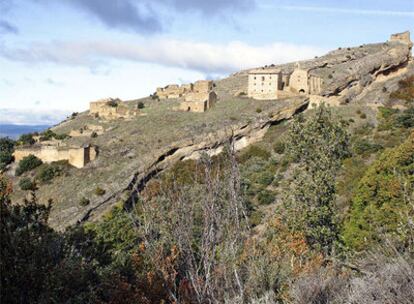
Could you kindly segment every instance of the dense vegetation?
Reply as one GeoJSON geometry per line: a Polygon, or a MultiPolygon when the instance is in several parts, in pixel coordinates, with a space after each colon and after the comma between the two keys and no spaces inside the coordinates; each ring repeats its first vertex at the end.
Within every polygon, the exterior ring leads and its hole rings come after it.
{"type": "Polygon", "coordinates": [[[13,160],[13,155],[15,142],[7,137],[3,137],[5,138],[0,138],[0,171],[4,170],[8,164],[10,164],[13,160]]]}
{"type": "MultiPolygon", "coordinates": [[[[368,123],[357,126],[355,122],[340,117],[324,105],[296,118],[291,122],[274,127],[277,141],[267,139],[236,154],[230,141],[225,153],[212,158],[205,155],[198,161],[181,162],[148,183],[138,199],[121,202],[98,222],[73,227],[63,232],[54,231],[46,224],[51,204],[40,205],[36,197],[36,186],[31,179],[21,179],[21,186],[33,192],[23,205],[12,205],[10,201],[11,185],[4,176],[0,182],[1,223],[1,299],[8,303],[289,303],[404,303],[414,303],[414,169],[413,96],[406,99],[411,84],[401,83],[402,93],[393,93],[393,99],[403,95],[408,107],[402,111],[384,107],[378,111],[378,125],[369,124],[366,117],[355,118],[368,123]]],[[[43,164],[45,169],[37,168],[36,181],[47,182],[61,172],[43,164]]],[[[105,189],[97,187],[94,195],[105,195],[105,189]]],[[[78,204],[87,205],[90,198],[84,197],[78,204]]]]}

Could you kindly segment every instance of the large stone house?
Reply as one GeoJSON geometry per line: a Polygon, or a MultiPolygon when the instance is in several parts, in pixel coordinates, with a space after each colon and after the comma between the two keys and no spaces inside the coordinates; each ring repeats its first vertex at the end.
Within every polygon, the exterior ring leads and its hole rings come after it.
{"type": "Polygon", "coordinates": [[[282,88],[282,72],[278,69],[256,69],[249,71],[248,77],[248,97],[256,99],[265,100],[270,100],[278,98],[278,93],[282,88]]]}

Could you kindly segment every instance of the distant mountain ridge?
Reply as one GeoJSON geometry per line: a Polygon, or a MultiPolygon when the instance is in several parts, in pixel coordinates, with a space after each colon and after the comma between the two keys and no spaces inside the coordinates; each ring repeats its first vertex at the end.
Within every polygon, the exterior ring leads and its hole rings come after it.
{"type": "Polygon", "coordinates": [[[0,124],[0,137],[8,137],[13,139],[17,139],[20,135],[27,133],[35,132],[39,132],[44,130],[50,127],[50,125],[27,125],[5,124],[0,124]]]}

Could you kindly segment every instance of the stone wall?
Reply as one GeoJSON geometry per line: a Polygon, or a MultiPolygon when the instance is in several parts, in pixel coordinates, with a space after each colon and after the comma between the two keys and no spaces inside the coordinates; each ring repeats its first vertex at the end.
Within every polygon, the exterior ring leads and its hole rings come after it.
{"type": "Polygon", "coordinates": [[[413,45],[410,38],[410,32],[408,31],[405,32],[393,34],[391,35],[390,40],[391,42],[395,42],[396,41],[404,43],[410,45],[411,48],[413,45]]]}
{"type": "Polygon", "coordinates": [[[298,68],[293,71],[293,72],[290,77],[289,84],[290,89],[295,92],[305,93],[309,93],[308,78],[308,71],[303,69],[298,68]]]}
{"type": "Polygon", "coordinates": [[[248,97],[261,100],[270,100],[278,98],[278,91],[282,89],[282,75],[280,70],[268,70],[260,69],[250,71],[248,77],[248,97]]]}
{"type": "Polygon", "coordinates": [[[27,147],[17,148],[14,153],[15,163],[30,155],[34,155],[46,163],[49,163],[57,161],[66,160],[73,166],[77,168],[82,168],[89,162],[96,158],[97,154],[96,148],[88,145],[81,147],[69,147],[49,146],[43,146],[27,147]]]}
{"type": "Polygon", "coordinates": [[[116,98],[117,99],[111,98],[102,99],[97,101],[90,102],[90,108],[89,113],[108,120],[122,118],[129,118],[137,116],[139,113],[139,109],[130,109],[125,105],[123,103],[120,99],[116,98]]]}
{"type": "Polygon", "coordinates": [[[184,84],[180,86],[176,84],[172,84],[162,88],[157,88],[156,95],[161,99],[176,99],[187,95],[191,93],[207,93],[213,90],[213,81],[207,80],[200,80],[193,83],[188,84],[184,84]]]}
{"type": "Polygon", "coordinates": [[[186,95],[185,100],[186,101],[181,102],[178,108],[178,110],[182,111],[197,112],[204,112],[211,108],[215,106],[217,100],[217,96],[215,92],[213,91],[209,91],[211,92],[203,93],[190,93],[186,95]]]}

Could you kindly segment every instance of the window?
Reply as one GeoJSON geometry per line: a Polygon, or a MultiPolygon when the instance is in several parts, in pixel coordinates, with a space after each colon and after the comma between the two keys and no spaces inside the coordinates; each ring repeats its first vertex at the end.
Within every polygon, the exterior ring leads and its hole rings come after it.
{"type": "Polygon", "coordinates": [[[254,80],[256,80],[256,76],[254,76],[254,80]]]}
{"type": "Polygon", "coordinates": [[[262,81],[265,81],[265,76],[262,76],[262,81]]]}

